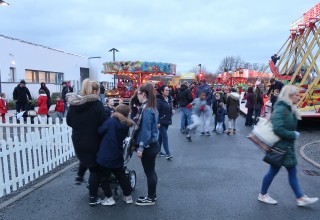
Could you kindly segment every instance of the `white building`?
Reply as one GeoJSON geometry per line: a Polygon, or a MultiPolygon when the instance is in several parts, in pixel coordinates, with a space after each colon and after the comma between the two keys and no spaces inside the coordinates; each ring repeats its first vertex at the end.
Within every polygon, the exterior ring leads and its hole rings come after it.
{"type": "Polygon", "coordinates": [[[70,81],[76,91],[80,91],[80,86],[83,80],[87,78],[96,81],[113,82],[113,76],[102,74],[101,71],[103,69],[102,64],[101,57],[87,57],[55,49],[41,45],[24,41],[6,36],[0,34],[0,91],[7,94],[7,99],[12,99],[12,94],[14,89],[23,78],[25,80],[33,98],[38,97],[38,92],[41,82],[45,82],[50,92],[61,92],[61,83],[64,81],[70,81]]]}

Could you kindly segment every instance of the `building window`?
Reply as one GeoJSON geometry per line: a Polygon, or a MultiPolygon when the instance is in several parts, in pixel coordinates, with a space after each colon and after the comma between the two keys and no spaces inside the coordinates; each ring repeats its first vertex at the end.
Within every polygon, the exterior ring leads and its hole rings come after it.
{"type": "Polygon", "coordinates": [[[30,70],[26,69],[25,72],[25,78],[26,82],[33,83],[39,83],[43,82],[48,83],[61,84],[63,81],[63,73],[47,71],[34,70],[30,70]]]}
{"type": "Polygon", "coordinates": [[[16,70],[15,67],[10,67],[10,77],[9,81],[11,82],[15,82],[16,78],[15,80],[15,74],[16,70]]]}
{"type": "Polygon", "coordinates": [[[46,79],[46,72],[40,71],[38,72],[39,76],[39,82],[47,82],[46,79]]]}

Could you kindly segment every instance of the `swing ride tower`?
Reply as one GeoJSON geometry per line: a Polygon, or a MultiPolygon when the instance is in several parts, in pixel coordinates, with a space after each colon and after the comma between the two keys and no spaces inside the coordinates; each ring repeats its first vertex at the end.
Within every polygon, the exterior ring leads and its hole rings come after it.
{"type": "Polygon", "coordinates": [[[299,87],[300,91],[300,100],[297,106],[301,113],[302,117],[320,118],[320,71],[319,67],[320,43],[319,37],[320,31],[320,2],[312,8],[296,21],[292,24],[289,37],[280,49],[277,54],[280,55],[280,59],[276,65],[271,61],[269,61],[269,67],[275,78],[281,81],[285,84],[290,84],[299,87]]]}

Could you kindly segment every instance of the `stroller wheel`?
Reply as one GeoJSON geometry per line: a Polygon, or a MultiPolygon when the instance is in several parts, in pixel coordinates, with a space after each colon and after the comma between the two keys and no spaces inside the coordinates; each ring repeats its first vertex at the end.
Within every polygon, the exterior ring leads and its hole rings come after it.
{"type": "Polygon", "coordinates": [[[135,189],[136,183],[136,172],[134,170],[130,170],[129,173],[129,178],[132,191],[135,189]]]}

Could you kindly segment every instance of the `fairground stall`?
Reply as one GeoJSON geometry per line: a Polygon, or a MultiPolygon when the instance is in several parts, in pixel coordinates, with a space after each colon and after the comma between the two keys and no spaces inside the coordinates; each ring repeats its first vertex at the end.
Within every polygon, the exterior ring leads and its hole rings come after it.
{"type": "Polygon", "coordinates": [[[238,69],[235,71],[225,72],[218,75],[214,82],[214,84],[229,88],[233,87],[238,88],[238,91],[241,95],[241,92],[245,89],[248,84],[250,84],[254,85],[254,84],[257,80],[258,79],[263,79],[268,80],[270,79],[272,75],[267,73],[254,71],[253,70],[243,69],[238,69]]]}
{"type": "Polygon", "coordinates": [[[108,74],[113,74],[116,80],[117,80],[116,85],[113,89],[106,91],[106,96],[115,98],[115,102],[118,103],[121,98],[125,103],[129,103],[130,99],[133,94],[135,89],[147,81],[150,81],[152,77],[157,76],[175,76],[176,72],[176,65],[169,63],[150,62],[130,61],[121,61],[119,62],[107,62],[103,64],[104,69],[101,73],[108,74]]]}
{"type": "Polygon", "coordinates": [[[297,106],[299,108],[303,118],[320,118],[320,72],[318,64],[319,63],[320,47],[319,36],[320,30],[319,25],[320,7],[320,3],[319,3],[311,9],[296,21],[292,24],[289,37],[280,49],[277,54],[280,58],[278,62],[269,61],[269,67],[277,80],[281,80],[285,84],[296,85],[300,90],[300,100],[297,106]]]}

